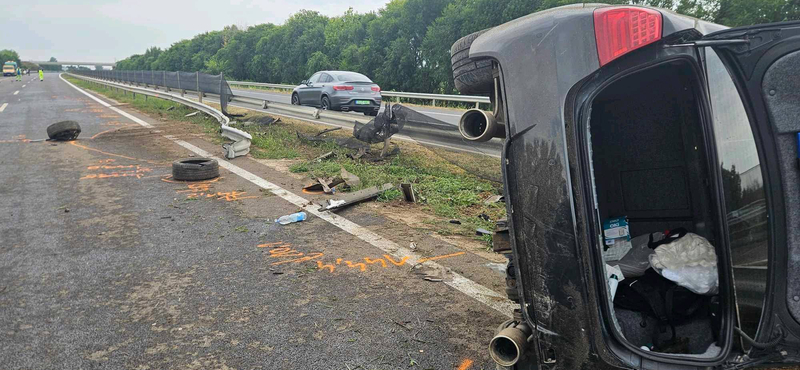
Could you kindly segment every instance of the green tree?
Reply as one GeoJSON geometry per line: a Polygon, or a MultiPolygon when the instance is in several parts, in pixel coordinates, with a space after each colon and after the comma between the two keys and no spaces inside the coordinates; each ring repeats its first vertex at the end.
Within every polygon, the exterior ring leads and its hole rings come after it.
{"type": "Polygon", "coordinates": [[[19,67],[21,65],[21,61],[19,56],[17,52],[13,50],[7,49],[2,49],[4,50],[0,50],[0,63],[4,63],[7,61],[11,61],[16,62],[19,67]]]}
{"type": "Polygon", "coordinates": [[[57,62],[57,59],[54,57],[50,57],[49,62],[57,62]]]}

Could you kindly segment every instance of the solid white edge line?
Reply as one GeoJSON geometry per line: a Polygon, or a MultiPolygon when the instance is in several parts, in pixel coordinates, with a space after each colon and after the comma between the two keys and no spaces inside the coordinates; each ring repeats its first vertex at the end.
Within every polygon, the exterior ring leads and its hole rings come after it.
{"type": "MultiPolygon", "coordinates": [[[[250,182],[273,193],[273,194],[318,217],[348,233],[370,244],[397,259],[408,257],[407,262],[412,266],[416,265],[421,258],[410,250],[334,213],[326,212],[319,212],[316,205],[312,204],[306,199],[288,191],[250,172],[185,141],[179,139],[171,135],[163,136],[199,156],[217,160],[220,166],[250,182]]],[[[444,283],[464,294],[471,297],[508,317],[513,317],[513,310],[519,306],[498,293],[475,282],[455,272],[450,272],[452,279],[444,283]]],[[[60,76],[62,80],[77,90],[118,113],[123,113],[118,108],[113,107],[65,80],[60,76]]],[[[152,128],[153,126],[139,119],[128,114],[122,114],[137,123],[145,127],[152,128]]],[[[445,269],[445,267],[433,261],[426,261],[421,265],[436,269],[445,269]]]]}
{"type": "Polygon", "coordinates": [[[128,118],[136,123],[148,128],[153,128],[154,126],[118,108],[114,107],[110,104],[79,88],[63,78],[62,74],[59,74],[59,78],[66,83],[85,95],[107,108],[108,108],[121,115],[128,118]]]}
{"type": "Polygon", "coordinates": [[[3,112],[6,108],[8,105],[8,103],[4,103],[4,105],[3,103],[1,107],[0,105],[0,112],[3,112]]]}

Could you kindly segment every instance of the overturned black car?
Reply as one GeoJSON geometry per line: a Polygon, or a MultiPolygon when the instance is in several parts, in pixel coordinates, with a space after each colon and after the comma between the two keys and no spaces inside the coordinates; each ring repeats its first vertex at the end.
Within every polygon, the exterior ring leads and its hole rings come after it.
{"type": "Polygon", "coordinates": [[[799,363],[800,359],[800,155],[800,21],[731,29],[651,7],[591,5],[566,6],[530,15],[460,39],[451,50],[456,87],[463,93],[490,95],[494,112],[471,110],[462,115],[460,130],[465,139],[482,141],[504,136],[503,176],[520,311],[515,322],[507,323],[491,342],[490,351],[498,365],[516,369],[651,369],[738,368],[799,363]]]}

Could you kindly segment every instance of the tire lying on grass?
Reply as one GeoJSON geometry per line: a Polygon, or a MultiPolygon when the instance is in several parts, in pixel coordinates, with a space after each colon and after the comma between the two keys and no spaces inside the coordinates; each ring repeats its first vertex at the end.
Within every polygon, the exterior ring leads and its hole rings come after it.
{"type": "Polygon", "coordinates": [[[68,141],[73,140],[77,138],[81,132],[81,127],[77,122],[73,121],[62,121],[53,124],[47,127],[47,133],[50,140],[59,141],[68,141]]]}
{"type": "Polygon", "coordinates": [[[208,158],[188,158],[175,161],[172,165],[172,171],[173,179],[185,181],[197,181],[215,178],[219,176],[219,166],[216,160],[208,158]]]}
{"type": "Polygon", "coordinates": [[[451,48],[451,62],[455,86],[457,90],[463,94],[484,95],[490,95],[493,91],[492,60],[474,60],[469,57],[470,48],[474,40],[490,29],[486,29],[471,34],[461,38],[454,43],[451,48]]]}

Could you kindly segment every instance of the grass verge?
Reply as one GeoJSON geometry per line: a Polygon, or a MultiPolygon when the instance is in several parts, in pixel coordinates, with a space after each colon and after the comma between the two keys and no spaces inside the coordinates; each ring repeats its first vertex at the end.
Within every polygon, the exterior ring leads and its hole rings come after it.
{"type": "MultiPolygon", "coordinates": [[[[315,134],[328,127],[296,120],[282,118],[269,126],[256,124],[247,125],[231,123],[236,127],[248,132],[253,136],[251,152],[252,157],[270,159],[296,159],[298,163],[290,167],[291,172],[306,174],[309,178],[337,176],[343,168],[361,178],[361,185],[350,191],[386,183],[410,183],[414,186],[422,211],[435,217],[429,223],[440,234],[474,236],[476,228],[493,229],[495,221],[506,216],[504,204],[484,204],[485,199],[502,191],[501,184],[483,179],[464,169],[466,165],[479,163],[482,171],[493,170],[500,171],[500,159],[474,154],[425,147],[414,143],[392,141],[401,148],[400,154],[378,163],[346,157],[352,150],[329,143],[313,145],[299,139],[296,133],[315,134]],[[333,158],[319,162],[312,160],[327,152],[334,152],[333,158]],[[454,224],[449,220],[458,220],[461,224],[454,224]]],[[[116,90],[74,78],[65,76],[71,82],[77,86],[97,92],[122,103],[128,103],[136,109],[153,116],[200,125],[206,133],[219,140],[218,123],[213,119],[202,114],[191,117],[184,117],[195,110],[170,101],[139,95],[134,99],[131,93],[125,94],[116,90]]],[[[242,122],[254,121],[269,115],[229,106],[229,112],[239,115],[235,121],[242,122]]],[[[403,202],[400,190],[389,190],[377,200],[384,202],[403,202]]],[[[326,137],[351,137],[352,132],[346,129],[325,133],[326,137]]],[[[380,152],[381,145],[374,145],[371,151],[380,152]]],[[[489,243],[491,238],[481,238],[489,243]]]]}

